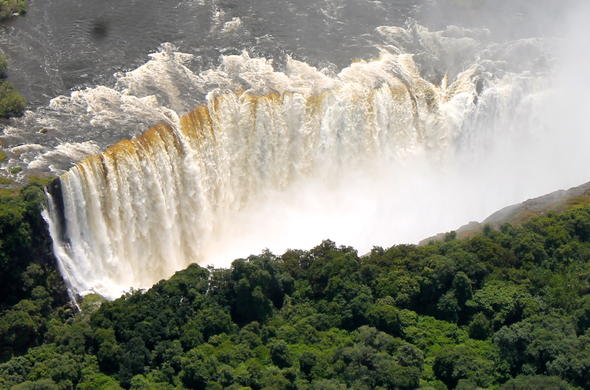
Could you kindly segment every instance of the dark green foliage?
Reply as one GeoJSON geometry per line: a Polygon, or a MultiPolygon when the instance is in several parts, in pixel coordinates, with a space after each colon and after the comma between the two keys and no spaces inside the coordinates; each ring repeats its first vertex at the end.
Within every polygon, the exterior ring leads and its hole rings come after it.
{"type": "Polygon", "coordinates": [[[15,14],[22,14],[26,13],[27,7],[27,0],[0,0],[0,20],[11,17],[15,14]]]}
{"type": "Polygon", "coordinates": [[[231,304],[233,318],[239,324],[244,324],[253,321],[265,320],[272,312],[273,307],[278,309],[282,306],[285,293],[290,293],[293,287],[293,280],[288,274],[280,272],[275,264],[277,260],[273,255],[267,252],[257,257],[253,256],[246,260],[237,260],[233,263],[230,277],[233,287],[232,291],[228,291],[231,304]]]}
{"type": "Polygon", "coordinates": [[[471,338],[481,340],[488,338],[491,332],[491,324],[484,313],[478,311],[473,317],[469,325],[469,334],[471,338]]]}
{"type": "Polygon", "coordinates": [[[4,117],[4,118],[16,116],[21,116],[24,112],[26,101],[24,97],[19,93],[15,90],[12,84],[6,81],[0,80],[0,117],[4,117]]]}
{"type": "Polygon", "coordinates": [[[119,369],[119,377],[124,385],[128,385],[132,377],[137,374],[142,374],[144,371],[144,367],[149,365],[151,358],[151,353],[146,347],[142,338],[136,336],[131,339],[123,346],[121,356],[120,354],[119,369]]]}
{"type": "Polygon", "coordinates": [[[352,249],[326,241],[310,251],[290,251],[278,257],[267,252],[235,261],[230,269],[207,269],[193,265],[144,292],[136,291],[98,307],[96,297],[88,296],[82,304],[83,312],[73,316],[66,311],[50,276],[55,274],[39,249],[48,243],[37,233],[44,225],[36,217],[44,195],[34,185],[0,202],[0,259],[3,294],[0,333],[4,363],[0,364],[0,388],[83,389],[132,389],[161,390],[184,389],[323,389],[464,389],[579,389],[590,390],[590,207],[534,218],[522,226],[503,226],[500,231],[487,228],[481,236],[461,240],[449,235],[446,240],[423,246],[400,245],[388,249],[376,248],[362,258],[352,249]]]}
{"type": "Polygon", "coordinates": [[[318,359],[316,353],[309,351],[304,351],[299,358],[299,363],[301,372],[309,379],[311,375],[313,368],[318,364],[318,359]]]}
{"type": "Polygon", "coordinates": [[[452,284],[455,296],[459,305],[463,307],[467,301],[467,300],[471,299],[473,294],[472,289],[472,283],[470,279],[464,272],[460,271],[455,276],[452,284]]]}
{"type": "MultiPolygon", "coordinates": [[[[0,55],[0,118],[6,118],[14,116],[21,116],[24,112],[26,101],[22,95],[15,90],[12,84],[4,79],[7,77],[8,64],[6,58],[0,55]]],[[[23,13],[26,8],[26,4],[24,0],[0,0],[0,20],[9,16],[14,12],[14,10],[24,6],[23,13]]]]}
{"type": "Polygon", "coordinates": [[[437,356],[434,362],[433,369],[436,377],[446,384],[450,388],[455,388],[461,379],[465,379],[474,384],[480,387],[487,387],[494,383],[502,373],[502,367],[498,366],[499,356],[495,347],[484,344],[478,344],[474,342],[469,344],[461,344],[444,350],[437,356]]]}
{"type": "Polygon", "coordinates": [[[558,377],[551,377],[538,375],[536,376],[519,376],[516,378],[509,381],[502,386],[501,385],[501,390],[572,390],[575,388],[558,377]]]}
{"type": "Polygon", "coordinates": [[[0,78],[3,79],[7,77],[7,73],[8,65],[7,61],[5,57],[0,55],[0,78]]]}
{"type": "Polygon", "coordinates": [[[65,289],[56,271],[50,251],[50,244],[45,225],[40,214],[44,195],[41,185],[32,183],[15,192],[0,193],[0,362],[7,360],[12,356],[25,353],[29,347],[43,342],[43,336],[48,327],[48,321],[52,308],[66,303],[65,289]]]}
{"type": "Polygon", "coordinates": [[[281,368],[285,368],[291,366],[291,360],[289,350],[287,344],[281,340],[276,341],[270,344],[270,352],[271,360],[277,367],[281,368]]]}
{"type": "Polygon", "coordinates": [[[367,315],[368,323],[380,330],[395,335],[401,335],[401,322],[399,316],[398,309],[391,305],[385,304],[379,301],[375,304],[370,305],[367,311],[367,315]]]}

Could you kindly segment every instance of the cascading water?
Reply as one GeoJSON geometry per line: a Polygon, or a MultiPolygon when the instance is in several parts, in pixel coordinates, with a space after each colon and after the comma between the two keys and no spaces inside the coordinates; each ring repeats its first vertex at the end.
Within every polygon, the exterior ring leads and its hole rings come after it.
{"type": "MultiPolygon", "coordinates": [[[[271,61],[243,54],[223,57],[220,67],[195,74],[185,65],[191,58],[166,44],[144,67],[119,75],[116,88],[96,87],[54,99],[42,124],[60,140],[53,148],[28,144],[11,149],[29,169],[49,169],[62,173],[70,161],[80,162],[63,174],[51,193],[47,217],[61,271],[75,293],[95,292],[112,298],[131,288],[145,288],[192,263],[226,265],[234,258],[268,249],[308,248],[327,238],[367,251],[373,246],[415,241],[435,233],[456,227],[470,219],[482,218],[501,206],[566,185],[576,185],[588,178],[579,163],[588,161],[584,150],[589,138],[569,123],[556,132],[559,95],[551,66],[553,45],[550,40],[528,39],[499,43],[488,40],[486,31],[451,27],[435,33],[416,25],[411,28],[379,27],[376,31],[382,43],[379,59],[358,61],[337,73],[288,58],[282,72],[274,68],[271,61]],[[66,115],[71,119],[66,127],[55,127],[53,119],[66,115]],[[76,125],[92,123],[90,135],[76,133],[76,125]],[[95,154],[113,139],[136,135],[95,154]],[[562,167],[564,174],[546,176],[555,165],[562,167]],[[557,147],[560,153],[549,160],[545,157],[557,147]],[[147,124],[157,124],[140,135],[147,124]]],[[[4,133],[18,138],[18,127],[4,133]]]]}
{"type": "MultiPolygon", "coordinates": [[[[449,159],[463,133],[462,126],[469,121],[478,126],[477,107],[492,102],[495,106],[514,98],[511,93],[491,98],[478,94],[477,85],[486,81],[477,65],[459,74],[451,85],[434,85],[421,78],[411,55],[383,53],[378,60],[353,64],[332,79],[292,59],[285,74],[274,72],[262,79],[276,92],[261,96],[248,92],[230,92],[208,95],[207,104],[173,121],[153,127],[143,134],[110,147],[103,153],[87,158],[60,177],[65,225],[62,234],[53,237],[63,272],[76,292],[95,291],[107,296],[116,296],[129,287],[146,287],[193,262],[219,264],[268,246],[277,249],[312,245],[337,233],[338,213],[351,213],[362,204],[376,205],[377,199],[369,195],[382,180],[395,180],[406,163],[427,170],[437,170],[431,164],[453,164],[449,159]],[[300,210],[278,222],[263,210],[269,208],[300,210]],[[366,195],[346,188],[358,185],[361,177],[371,178],[362,184],[370,189],[366,195]],[[308,196],[320,198],[320,204],[310,208],[308,196]],[[310,220],[305,218],[310,209],[318,214],[310,220]],[[341,199],[348,190],[353,199],[341,199]],[[313,231],[323,224],[323,230],[313,231]]],[[[378,238],[373,233],[360,239],[351,236],[349,242],[364,250],[378,238]]],[[[391,235],[391,241],[418,237],[391,235]]],[[[351,225],[346,230],[362,234],[358,227],[351,225]]],[[[246,57],[227,58],[230,62],[250,59],[246,57]]],[[[389,190],[383,194],[387,197],[402,192],[389,190]]]]}
{"type": "MultiPolygon", "coordinates": [[[[244,211],[261,202],[271,202],[272,195],[294,192],[309,180],[320,178],[335,186],[350,173],[370,169],[372,165],[391,165],[409,155],[428,152],[439,153],[457,130],[438,108],[456,98],[463,105],[473,105],[475,72],[469,70],[449,88],[436,87],[421,79],[410,56],[385,54],[377,61],[354,64],[332,80],[314,73],[325,85],[320,89],[307,79],[298,81],[288,90],[259,97],[245,91],[209,96],[207,104],[181,117],[175,122],[156,126],[141,135],[108,148],[104,153],[86,159],[60,177],[65,224],[62,237],[53,236],[63,271],[76,291],[95,291],[112,297],[128,286],[145,287],[193,262],[206,262],[227,254],[227,244],[241,239],[226,231],[234,225],[240,230],[258,228],[238,222],[244,211]]],[[[293,67],[306,67],[301,63],[292,62],[293,67]]]]}

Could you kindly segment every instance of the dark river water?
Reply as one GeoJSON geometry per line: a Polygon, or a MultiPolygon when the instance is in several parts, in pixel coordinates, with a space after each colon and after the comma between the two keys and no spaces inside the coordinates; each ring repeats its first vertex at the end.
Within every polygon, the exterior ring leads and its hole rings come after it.
{"type": "Polygon", "coordinates": [[[348,65],[352,59],[372,57],[376,52],[373,32],[378,25],[403,26],[413,19],[433,30],[452,24],[490,28],[497,37],[539,35],[549,28],[548,17],[556,17],[563,7],[564,1],[420,0],[129,0],[125,1],[115,0],[30,0],[29,13],[24,17],[15,18],[0,26],[0,46],[10,62],[10,79],[30,102],[30,107],[45,105],[51,98],[74,89],[112,83],[114,73],[133,69],[146,62],[147,54],[155,51],[162,42],[172,42],[180,51],[194,54],[192,69],[197,71],[215,66],[222,54],[237,54],[246,49],[253,56],[273,58],[278,65],[287,54],[315,66],[333,65],[338,68],[348,65]]]}

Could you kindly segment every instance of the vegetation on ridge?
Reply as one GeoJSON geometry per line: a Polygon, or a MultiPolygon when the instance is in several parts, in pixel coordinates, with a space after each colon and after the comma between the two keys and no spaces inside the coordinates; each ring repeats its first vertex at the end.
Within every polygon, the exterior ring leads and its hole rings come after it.
{"type": "Polygon", "coordinates": [[[267,252],[235,261],[229,269],[207,269],[193,265],[145,292],[135,291],[115,301],[101,304],[98,296],[87,296],[78,314],[64,306],[63,287],[56,286],[55,273],[44,261],[35,260],[35,237],[35,210],[40,188],[34,185],[0,200],[0,228],[2,232],[2,313],[0,319],[0,387],[10,389],[324,389],[590,389],[590,207],[582,206],[566,212],[537,217],[520,226],[503,225],[499,230],[485,229],[480,236],[460,240],[449,234],[445,240],[422,246],[400,245],[388,249],[374,248],[369,255],[360,258],[355,250],[326,241],[310,251],[292,250],[279,257],[267,252]]]}

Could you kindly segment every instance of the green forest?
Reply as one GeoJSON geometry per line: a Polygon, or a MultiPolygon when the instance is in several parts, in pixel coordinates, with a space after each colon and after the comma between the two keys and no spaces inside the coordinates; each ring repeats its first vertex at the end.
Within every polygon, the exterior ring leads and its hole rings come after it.
{"type": "Polygon", "coordinates": [[[362,257],[353,249],[326,240],[310,251],[292,250],[280,256],[268,252],[234,261],[230,269],[202,268],[195,264],[146,291],[133,291],[111,303],[91,294],[79,302],[81,311],[71,304],[52,259],[49,240],[40,213],[43,200],[43,183],[36,181],[19,190],[0,194],[0,288],[2,292],[0,327],[0,387],[4,389],[128,389],[141,390],[196,389],[307,389],[314,390],[367,389],[590,389],[590,206],[580,205],[563,212],[536,217],[518,226],[505,224],[498,230],[487,228],[474,238],[458,239],[450,232],[443,240],[422,246],[400,245],[386,249],[377,247],[362,257]]]}

